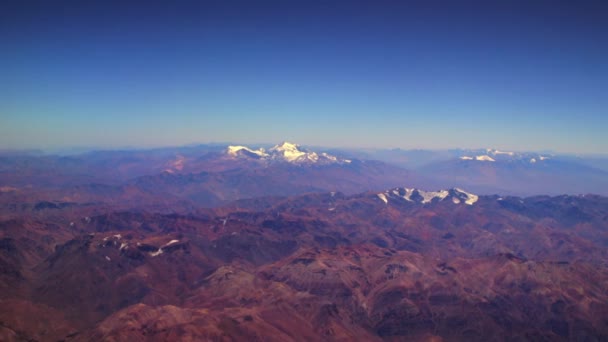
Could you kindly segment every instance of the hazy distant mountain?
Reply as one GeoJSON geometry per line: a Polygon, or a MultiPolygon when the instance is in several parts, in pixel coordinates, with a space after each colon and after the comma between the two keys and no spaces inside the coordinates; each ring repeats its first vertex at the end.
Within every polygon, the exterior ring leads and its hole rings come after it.
{"type": "Polygon", "coordinates": [[[551,153],[503,151],[495,149],[416,150],[390,149],[392,150],[365,150],[358,153],[351,151],[349,156],[362,155],[369,159],[375,159],[411,170],[415,177],[412,183],[403,183],[410,187],[433,188],[447,188],[458,187],[470,189],[481,194],[497,194],[528,195],[549,194],[553,195],[567,194],[594,193],[608,195],[608,159],[596,156],[580,156],[576,157],[551,153]]]}
{"type": "Polygon", "coordinates": [[[181,170],[171,170],[158,175],[139,177],[131,183],[140,189],[157,194],[166,193],[191,200],[198,204],[215,205],[239,199],[266,196],[287,196],[309,192],[337,191],[351,194],[364,191],[395,186],[415,181],[415,176],[407,170],[378,161],[367,161],[341,158],[325,153],[318,153],[303,149],[298,145],[285,142],[271,148],[267,151],[263,149],[253,149],[243,146],[229,146],[223,153],[210,155],[195,162],[198,169],[205,169],[209,171],[189,173],[185,170],[192,170],[192,166],[187,166],[186,162],[181,170]]]}
{"type": "Polygon", "coordinates": [[[163,192],[168,200],[193,201],[192,205],[215,205],[238,199],[262,196],[285,196],[320,191],[339,191],[350,193],[401,186],[424,188],[466,188],[480,194],[492,194],[496,193],[517,195],[598,193],[608,195],[608,172],[589,165],[601,165],[602,158],[591,159],[548,154],[507,152],[492,149],[435,151],[379,150],[344,151],[340,150],[308,149],[294,143],[285,142],[268,148],[255,148],[239,145],[205,145],[145,150],[99,151],[69,156],[7,154],[0,156],[0,185],[5,188],[15,188],[21,196],[35,192],[47,192],[46,200],[60,199],[95,202],[99,196],[95,192],[101,187],[114,187],[117,202],[137,199],[146,203],[159,203],[158,196],[163,192]],[[404,165],[416,166],[405,170],[404,165]],[[368,159],[356,158],[365,155],[368,159]]]}
{"type": "Polygon", "coordinates": [[[555,156],[550,156],[532,153],[520,153],[489,151],[482,153],[472,151],[450,160],[431,163],[416,170],[435,182],[440,186],[463,187],[485,194],[496,193],[522,195],[546,194],[551,195],[587,193],[608,194],[608,172],[588,166],[582,163],[572,161],[555,156]]]}
{"type": "Polygon", "coordinates": [[[322,153],[317,153],[303,148],[299,145],[288,142],[284,142],[274,146],[267,151],[262,148],[256,149],[252,149],[245,146],[229,146],[226,150],[226,155],[236,158],[247,158],[265,161],[275,161],[286,162],[294,164],[346,164],[351,163],[351,160],[339,158],[324,152],[322,153]]]}

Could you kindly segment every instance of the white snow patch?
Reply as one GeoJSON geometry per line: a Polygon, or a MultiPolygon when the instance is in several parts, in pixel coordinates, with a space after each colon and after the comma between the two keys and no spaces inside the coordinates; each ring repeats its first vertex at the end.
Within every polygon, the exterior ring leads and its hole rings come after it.
{"type": "Polygon", "coordinates": [[[162,254],[163,252],[162,248],[159,248],[156,252],[152,252],[151,251],[150,256],[154,257],[162,254]]]}
{"type": "Polygon", "coordinates": [[[434,192],[432,191],[427,192],[425,191],[418,190],[419,194],[423,197],[423,199],[422,203],[430,203],[434,198],[438,198],[441,200],[445,199],[449,194],[450,193],[446,190],[442,190],[434,192]]]}
{"type": "Polygon", "coordinates": [[[549,159],[551,158],[545,156],[541,156],[538,158],[542,161],[549,159]]]}
{"type": "Polygon", "coordinates": [[[459,204],[461,202],[458,198],[454,197],[453,196],[452,201],[454,204],[459,204]]]}
{"type": "Polygon", "coordinates": [[[106,256],[105,255],[105,259],[108,261],[111,261],[110,257],[106,256]]]}
{"type": "MultiPolygon", "coordinates": [[[[291,162],[295,161],[299,158],[307,154],[307,153],[300,150],[298,145],[286,141],[281,144],[273,147],[269,151],[274,154],[277,154],[287,161],[291,162]]],[[[316,157],[316,152],[315,155],[316,157]]]]}
{"type": "Polygon", "coordinates": [[[318,161],[319,157],[318,157],[317,153],[313,152],[309,153],[305,153],[306,160],[307,159],[311,161],[314,162],[318,161]]]}
{"type": "Polygon", "coordinates": [[[115,238],[120,239],[122,238],[121,234],[118,234],[114,235],[115,238]]]}
{"type": "Polygon", "coordinates": [[[462,160],[473,160],[473,158],[468,156],[463,156],[459,158],[462,160]]]}
{"type": "Polygon", "coordinates": [[[337,157],[330,155],[324,152],[320,154],[322,155],[321,156],[334,162],[338,161],[337,160],[337,157]]]}
{"type": "Polygon", "coordinates": [[[530,163],[536,163],[537,160],[535,158],[531,158],[530,161],[530,163]]]}
{"type": "Polygon", "coordinates": [[[379,199],[381,199],[384,203],[388,203],[388,200],[385,194],[383,193],[378,193],[377,195],[379,199]]]}
{"type": "Polygon", "coordinates": [[[475,156],[475,160],[480,161],[486,161],[495,162],[495,160],[489,156],[487,155],[486,155],[475,156]]]}
{"type": "Polygon", "coordinates": [[[124,242],[122,242],[120,247],[119,250],[124,250],[122,249],[128,248],[128,244],[124,242]]]}
{"type": "Polygon", "coordinates": [[[170,241],[166,244],[164,245],[166,246],[173,245],[171,244],[177,243],[180,241],[178,240],[174,239],[170,241]]]}
{"type": "Polygon", "coordinates": [[[411,197],[415,189],[411,188],[405,188],[406,193],[405,194],[403,197],[405,200],[412,202],[413,200],[412,201],[411,197]]]}
{"type": "Polygon", "coordinates": [[[413,201],[411,198],[411,196],[416,189],[410,188],[403,188],[403,189],[405,192],[406,193],[402,196],[400,195],[400,191],[401,189],[397,188],[393,190],[392,189],[392,194],[398,197],[405,199],[406,201],[413,202],[413,201]]]}
{"type": "Polygon", "coordinates": [[[466,204],[471,205],[478,201],[479,197],[477,195],[470,193],[458,188],[455,189],[455,190],[466,195],[467,197],[467,199],[465,201],[466,204]]]}
{"type": "Polygon", "coordinates": [[[500,154],[505,154],[511,156],[515,155],[514,154],[514,152],[506,152],[504,151],[494,150],[493,154],[497,155],[500,154]]]}
{"type": "Polygon", "coordinates": [[[239,151],[243,150],[261,157],[265,157],[268,156],[268,155],[263,148],[257,149],[258,150],[251,149],[245,146],[228,146],[227,150],[227,154],[232,156],[236,156],[237,155],[239,151]]]}

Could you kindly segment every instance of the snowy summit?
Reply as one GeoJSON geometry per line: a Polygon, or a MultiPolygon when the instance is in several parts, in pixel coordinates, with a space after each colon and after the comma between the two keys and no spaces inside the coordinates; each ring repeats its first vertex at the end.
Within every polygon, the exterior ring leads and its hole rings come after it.
{"type": "Polygon", "coordinates": [[[551,158],[535,153],[523,153],[506,151],[502,151],[495,149],[488,149],[482,150],[470,150],[466,155],[462,155],[458,158],[461,160],[471,161],[494,162],[498,161],[502,162],[525,161],[533,164],[539,161],[544,161],[551,158]]]}
{"type": "Polygon", "coordinates": [[[335,156],[324,153],[319,154],[315,152],[306,150],[299,145],[286,141],[274,146],[266,151],[264,148],[254,149],[244,146],[229,146],[226,150],[226,155],[235,158],[239,157],[273,161],[278,161],[287,162],[295,164],[316,164],[349,163],[352,161],[345,159],[341,159],[335,156]]]}
{"type": "Polygon", "coordinates": [[[463,203],[468,205],[472,205],[477,202],[479,198],[476,194],[469,193],[459,188],[455,188],[448,190],[430,191],[426,191],[410,188],[395,188],[376,195],[384,203],[388,204],[390,200],[413,202],[424,204],[431,203],[435,201],[442,201],[447,198],[450,198],[452,203],[457,204],[463,203]]]}

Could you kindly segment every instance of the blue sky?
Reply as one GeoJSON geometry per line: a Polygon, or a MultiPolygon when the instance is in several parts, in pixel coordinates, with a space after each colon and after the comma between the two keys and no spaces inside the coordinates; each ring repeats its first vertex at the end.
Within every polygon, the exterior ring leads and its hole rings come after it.
{"type": "Polygon", "coordinates": [[[302,144],[348,147],[451,148],[493,147],[516,150],[548,150],[582,153],[608,153],[608,43],[608,4],[604,1],[555,1],[262,1],[70,2],[52,1],[3,3],[0,15],[0,76],[0,148],[53,148],[79,146],[112,147],[140,147],[212,142],[270,143],[289,139],[302,144]]]}

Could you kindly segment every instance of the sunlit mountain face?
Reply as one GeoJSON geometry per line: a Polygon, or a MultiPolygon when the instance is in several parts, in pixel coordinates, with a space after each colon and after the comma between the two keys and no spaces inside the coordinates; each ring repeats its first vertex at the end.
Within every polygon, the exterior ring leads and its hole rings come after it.
{"type": "Polygon", "coordinates": [[[0,341],[608,341],[608,95],[608,1],[599,1],[245,1],[54,1],[2,1],[0,18],[0,341]]]}

